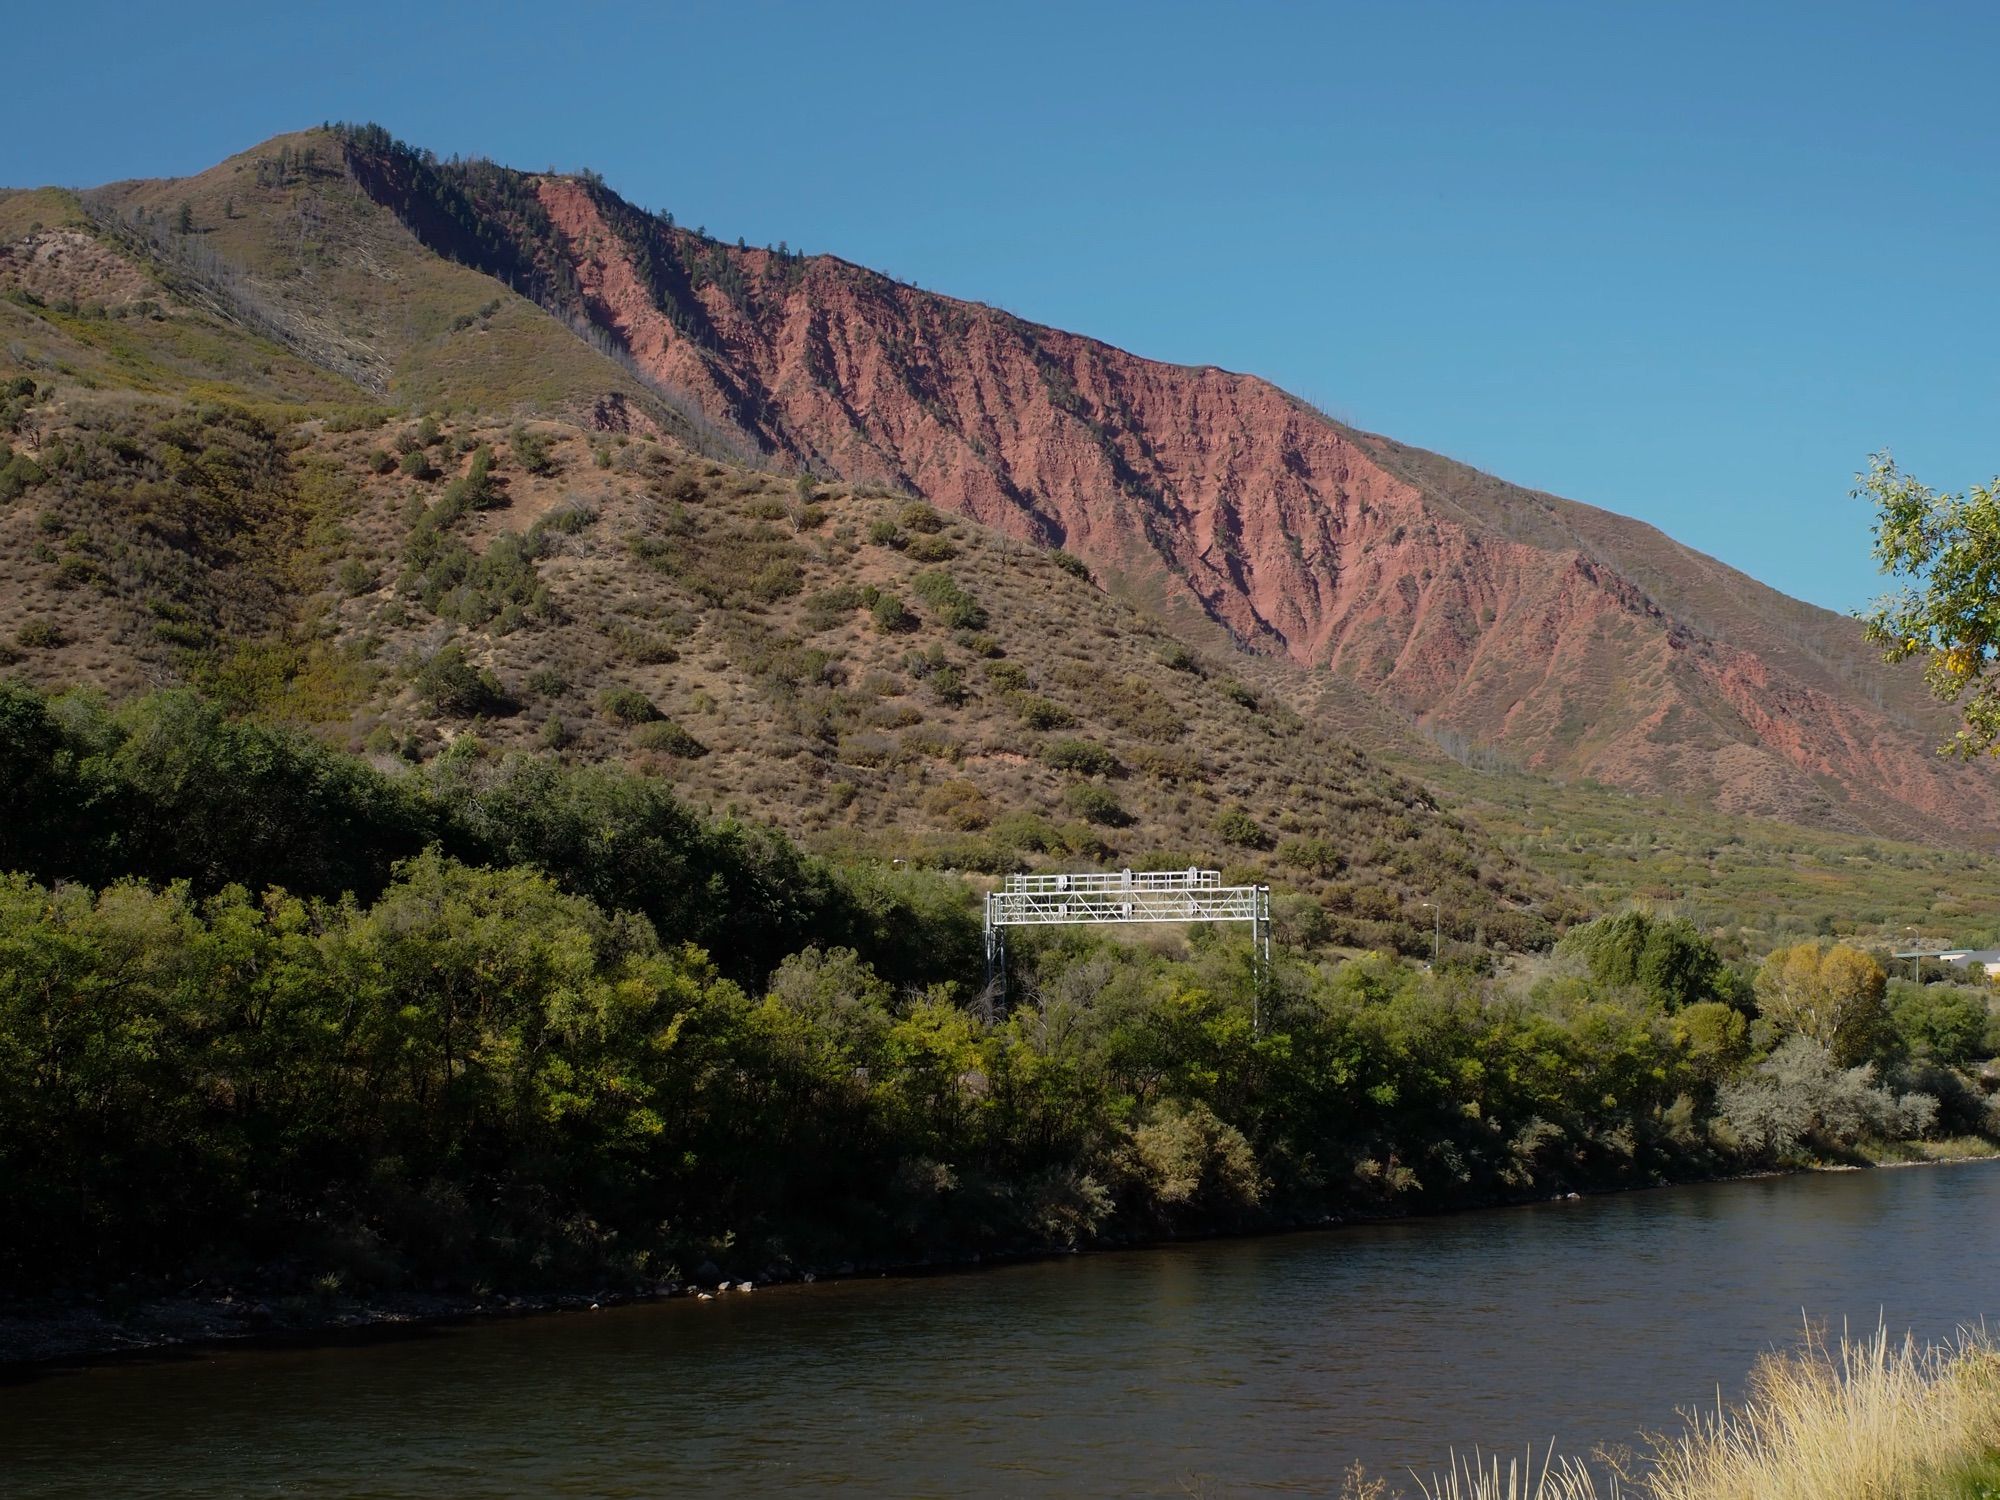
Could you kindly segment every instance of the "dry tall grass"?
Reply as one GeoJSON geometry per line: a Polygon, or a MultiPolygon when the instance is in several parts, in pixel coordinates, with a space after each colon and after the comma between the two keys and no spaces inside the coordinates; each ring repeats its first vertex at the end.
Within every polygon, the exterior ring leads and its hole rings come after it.
{"type": "Polygon", "coordinates": [[[1417,1482],[1423,1500],[1919,1500],[1958,1494],[1957,1476],[2000,1450],[2000,1348],[1983,1332],[1929,1347],[1879,1329],[1870,1337],[1831,1342],[1810,1330],[1799,1351],[1759,1361],[1743,1402],[1691,1416],[1680,1434],[1656,1439],[1640,1470],[1598,1479],[1581,1463],[1556,1457],[1457,1461],[1450,1473],[1417,1482]]]}
{"type": "Polygon", "coordinates": [[[1950,1475],[2000,1447],[2000,1350],[1984,1335],[1967,1334],[1948,1344],[1923,1347],[1907,1336],[1898,1342],[1879,1328],[1872,1337],[1829,1344],[1813,1334],[1793,1357],[1763,1359],[1754,1372],[1747,1400],[1695,1420],[1678,1438],[1657,1445],[1648,1490],[1658,1500],[1834,1500],[1933,1495],[1950,1475]]]}
{"type": "MultiPolygon", "coordinates": [[[[1556,1458],[1552,1451],[1544,1455],[1538,1467],[1532,1451],[1519,1458],[1456,1458],[1448,1473],[1417,1481],[1423,1500],[1598,1500],[1601,1491],[1587,1466],[1568,1458],[1556,1458]]],[[[1615,1480],[1611,1480],[1609,1500],[1617,1500],[1621,1493],[1615,1480]]]]}

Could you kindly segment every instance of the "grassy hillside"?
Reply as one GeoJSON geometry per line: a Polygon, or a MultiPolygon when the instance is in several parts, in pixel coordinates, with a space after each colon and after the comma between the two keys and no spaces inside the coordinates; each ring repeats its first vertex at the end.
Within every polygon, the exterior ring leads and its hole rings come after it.
{"type": "Polygon", "coordinates": [[[1587,783],[1562,785],[1514,771],[1486,772],[1397,758],[1391,763],[1435,787],[1441,799],[1481,827],[1504,849],[1595,910],[1636,902],[1685,917],[1729,940],[1737,951],[1755,953],[1781,942],[1828,935],[1902,947],[1911,936],[1984,946],[2000,943],[2000,887],[1992,860],[1975,852],[1837,833],[1730,815],[1696,804],[1639,797],[1587,783]]]}
{"type": "Polygon", "coordinates": [[[899,496],[812,486],[713,463],[668,445],[554,425],[397,419],[344,431],[351,414],[280,425],[249,413],[55,397],[37,402],[45,479],[0,515],[0,556],[22,584],[0,609],[14,671],[36,682],[92,681],[123,691],[161,680],[193,680],[240,709],[304,720],[354,748],[421,762],[468,733],[497,749],[544,747],[576,760],[629,760],[705,803],[771,819],[825,846],[990,871],[1055,860],[1181,864],[1220,859],[1307,900],[1286,907],[1301,939],[1415,943],[1422,899],[1445,892],[1465,939],[1538,946],[1568,908],[1413,783],[1322,734],[1079,578],[1058,554],[1021,548],[899,496]]]}

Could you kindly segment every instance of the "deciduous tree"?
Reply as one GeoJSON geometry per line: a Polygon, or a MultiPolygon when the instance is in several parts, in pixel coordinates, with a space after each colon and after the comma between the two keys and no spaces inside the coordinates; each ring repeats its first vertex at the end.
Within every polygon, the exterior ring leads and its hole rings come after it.
{"type": "Polygon", "coordinates": [[[1937,493],[1906,474],[1886,452],[1873,454],[1853,493],[1876,506],[1874,554],[1887,574],[1906,581],[1902,590],[1879,601],[1865,619],[1866,630],[1891,663],[1923,657],[1925,681],[1940,700],[1960,705],[1964,725],[1946,748],[1962,756],[1995,752],[2000,738],[2000,680],[1992,672],[2000,651],[2000,478],[1957,494],[1937,493]]]}
{"type": "Polygon", "coordinates": [[[1760,969],[1754,986],[1762,1013],[1781,1033],[1803,1035],[1826,1047],[1840,1067],[1851,1067],[1866,1058],[1877,1044],[1886,1021],[1886,975],[1875,958],[1843,943],[1825,947],[1815,943],[1802,943],[1774,950],[1760,969]]]}

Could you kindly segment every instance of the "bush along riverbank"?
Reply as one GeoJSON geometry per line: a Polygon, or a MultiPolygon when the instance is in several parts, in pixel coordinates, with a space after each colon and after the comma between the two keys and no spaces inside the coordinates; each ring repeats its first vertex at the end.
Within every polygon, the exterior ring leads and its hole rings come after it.
{"type": "Polygon", "coordinates": [[[421,774],[392,778],[298,736],[226,720],[195,700],[169,694],[120,712],[0,689],[0,996],[0,1269],[18,1345],[57,1308],[155,1309],[191,1299],[285,1326],[403,1307],[440,1312],[875,1264],[904,1266],[1493,1203],[1839,1159],[1862,1160],[1872,1141],[1995,1135],[1994,1111],[1970,1071],[1990,1052],[1984,997],[1947,986],[1895,986],[1853,949],[1809,944],[1733,970],[1691,926],[1626,912],[1572,931],[1535,985],[1375,958],[1282,961],[1260,997],[1242,944],[1204,931],[1159,949],[1072,936],[1022,948],[1006,1013],[979,992],[975,893],[951,876],[824,863],[768,831],[696,817],[655,780],[460,747],[421,774]]]}

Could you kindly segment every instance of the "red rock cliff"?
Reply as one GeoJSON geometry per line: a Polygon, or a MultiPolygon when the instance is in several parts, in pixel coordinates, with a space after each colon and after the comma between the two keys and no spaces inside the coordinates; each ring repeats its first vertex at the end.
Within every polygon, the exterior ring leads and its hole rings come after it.
{"type": "Polygon", "coordinates": [[[836,259],[727,248],[625,210],[596,186],[548,176],[534,183],[560,257],[590,319],[622,341],[642,370],[782,454],[849,479],[885,479],[1012,535],[1061,545],[1170,612],[1197,608],[1246,643],[1346,677],[1420,719],[1545,771],[1712,799],[1725,808],[1919,837],[2000,826],[1994,777],[1933,754],[1949,723],[1914,680],[1873,663],[1853,622],[1798,604],[1627,519],[1518,489],[1325,419],[1265,381],[1220,370],[1159,364],[982,306],[916,290],[836,259]]]}

